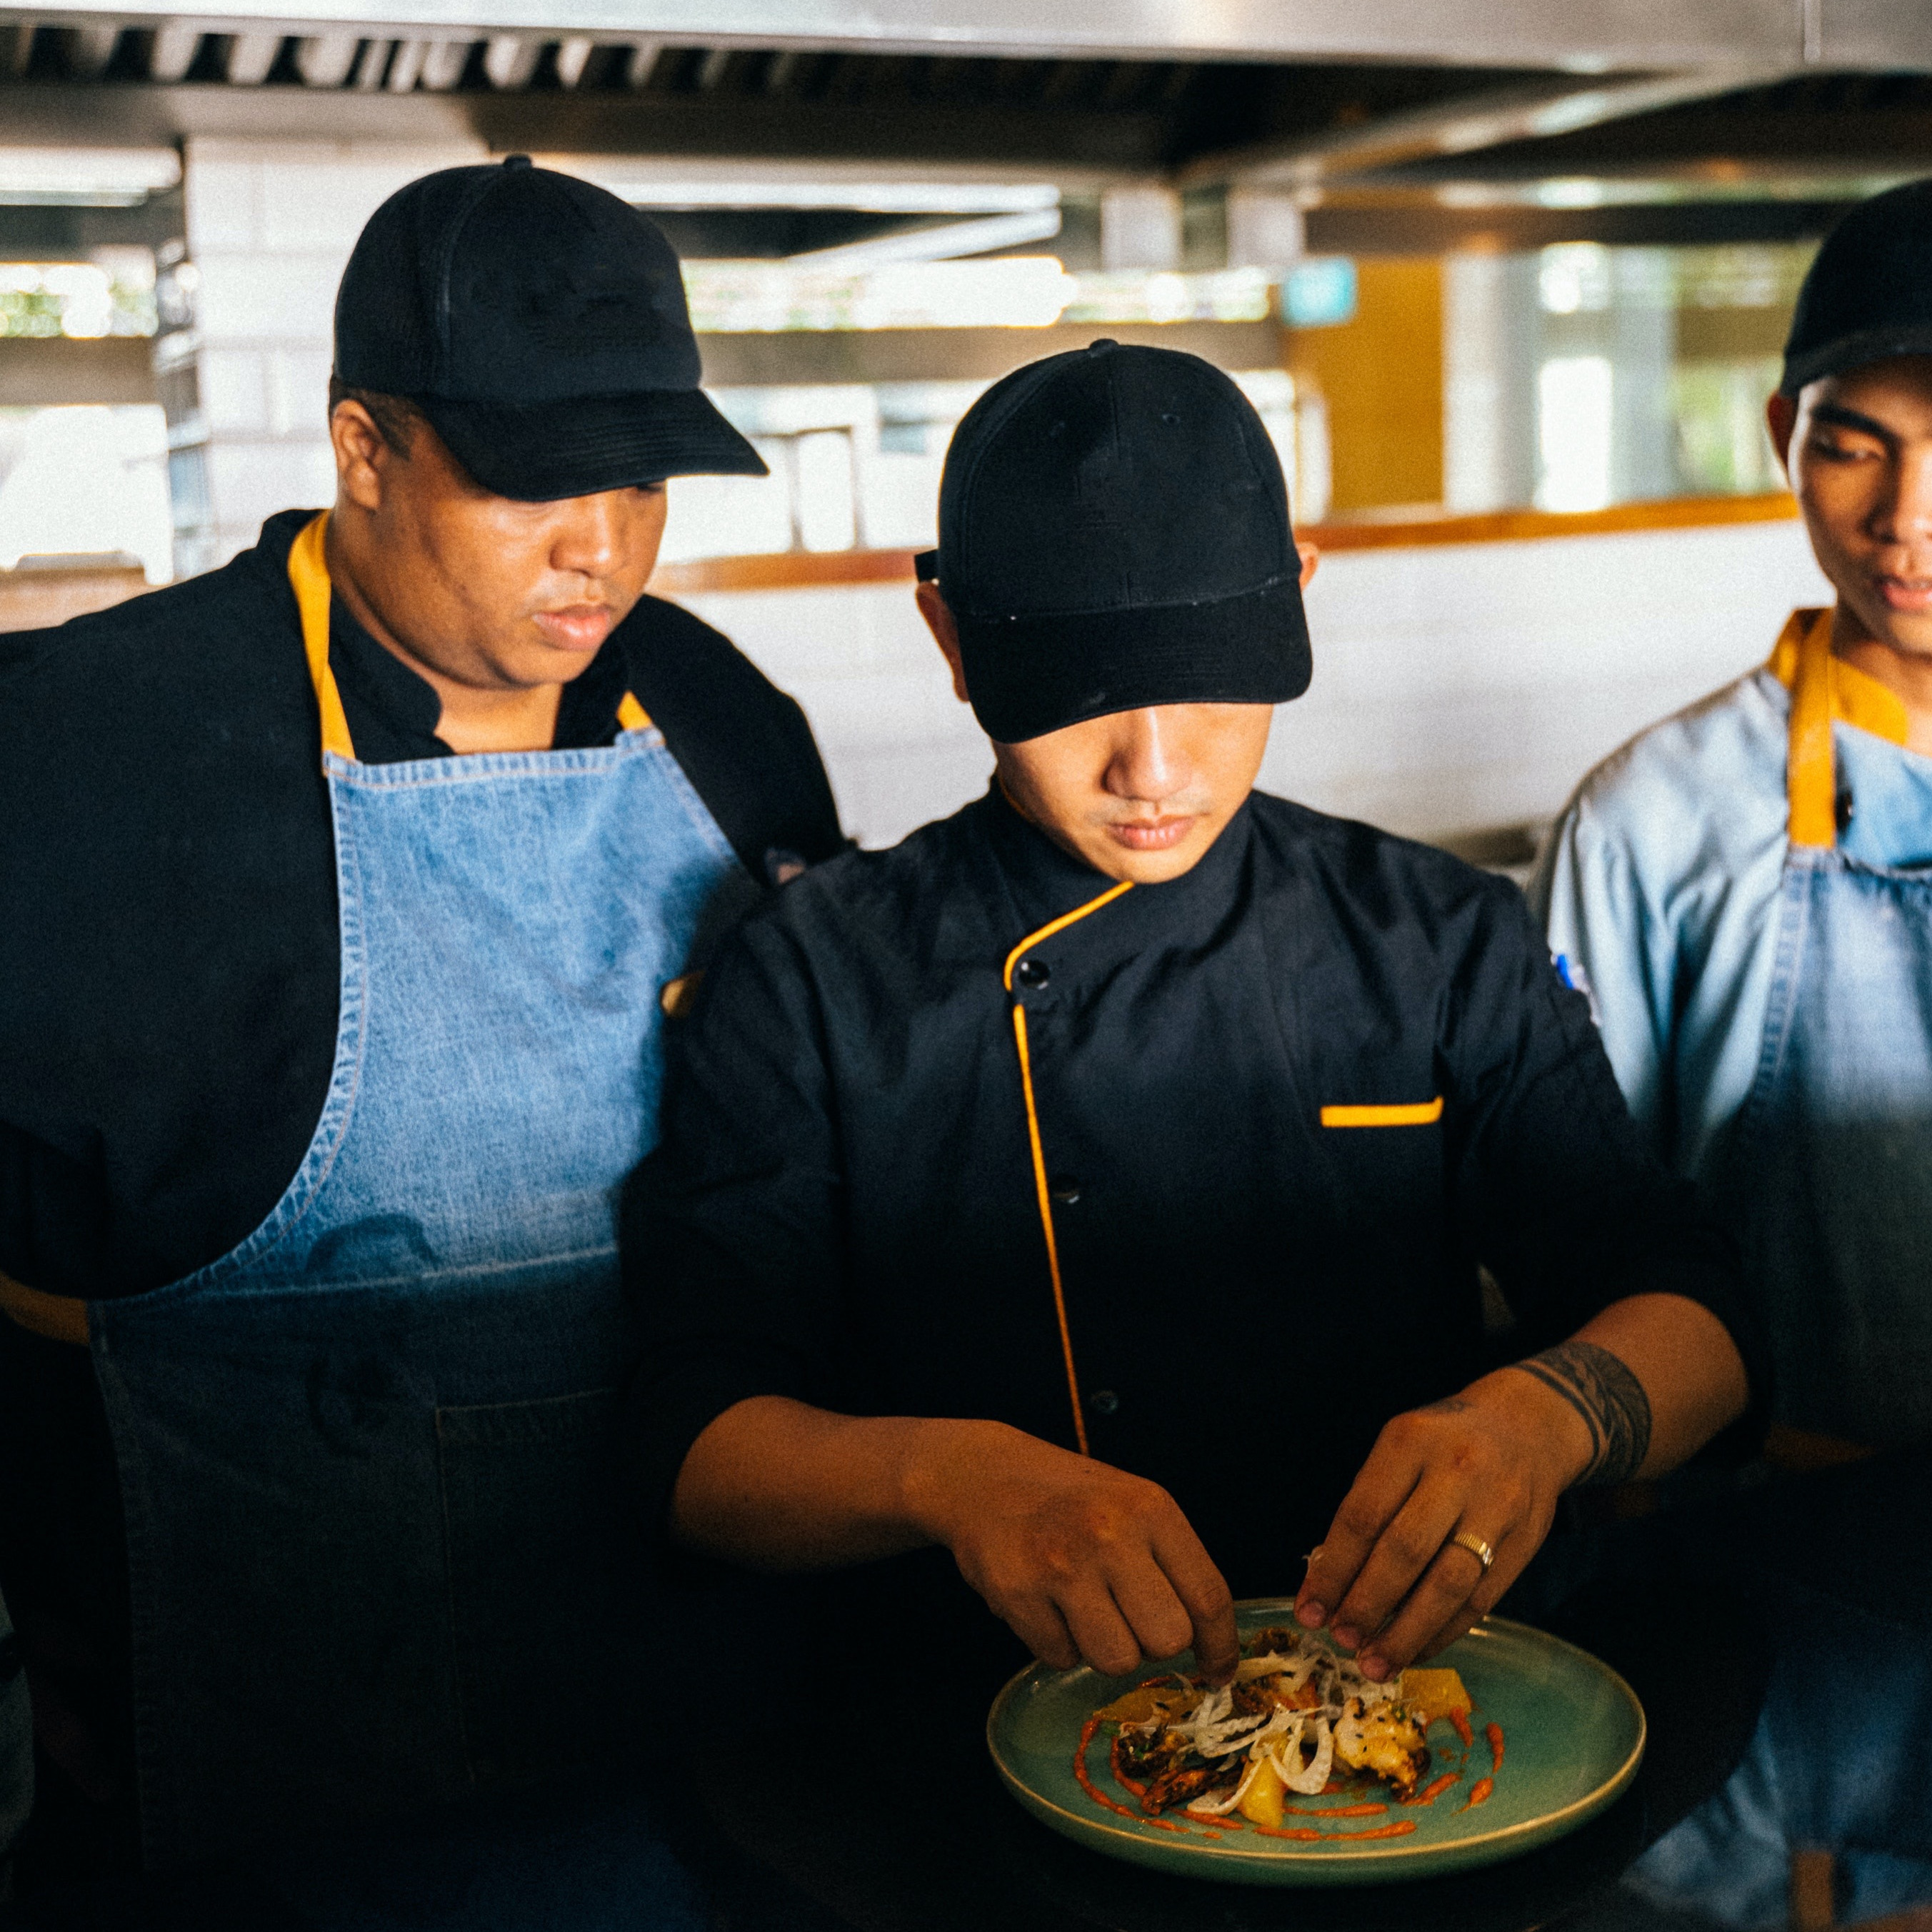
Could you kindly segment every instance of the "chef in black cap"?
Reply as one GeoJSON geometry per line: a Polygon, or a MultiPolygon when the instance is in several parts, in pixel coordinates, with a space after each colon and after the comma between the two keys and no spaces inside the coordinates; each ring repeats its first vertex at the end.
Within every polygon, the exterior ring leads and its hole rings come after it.
{"type": "Polygon", "coordinates": [[[650,222],[605,191],[516,158],[417,180],[370,218],[340,284],[330,424],[338,476],[334,508],[280,514],[224,569],[0,646],[0,1567],[39,1713],[44,1819],[21,1874],[112,1864],[125,1837],[157,1870],[530,1784],[631,1747],[656,1666],[638,1640],[628,1533],[608,1481],[614,1400],[634,1360],[616,1276],[616,1192],[656,1134],[663,1013],[711,928],[768,884],[841,844],[828,785],[802,714],[714,631],[644,592],[663,532],[668,478],[764,468],[705,396],[675,255],[650,222]]]}
{"type": "MultiPolygon", "coordinates": [[[[1932,181],[1878,195],[1848,214],[1822,244],[1802,287],[1768,423],[1834,603],[1793,613],[1767,663],[1623,747],[1586,779],[1556,826],[1531,888],[1564,973],[1592,992],[1612,1064],[1658,1157],[1698,1183],[1742,1244],[1748,1293],[1773,1354],[1768,1460],[1787,1472],[1810,1472],[1932,1439],[1932,181]]],[[[1786,1850],[1835,1848],[1847,1861],[1847,1922],[1932,1898],[1932,1838],[1920,1767],[1932,1702],[1932,1651],[1840,1612],[1829,1666],[1814,1655],[1820,1606],[1809,1600],[1789,1616],[1792,1660],[1731,1791],[1665,1845],[1646,1869],[1678,1904],[1700,1904],[1735,1924],[1782,1923],[1786,1850]]]]}
{"type": "Polygon", "coordinates": [[[1229,379],[1186,354],[1105,343],[1027,367],[992,388],[962,422],[948,455],[922,610],[994,748],[988,795],[887,852],[850,854],[804,877],[733,937],[674,1048],[663,1137],[626,1201],[625,1268],[646,1320],[633,1441],[647,1513],[684,1544],[740,1564],[800,1570],[902,1556],[965,1621],[920,1635],[861,1620],[878,1654],[957,1659],[986,1606],[1039,1658],[1119,1672],[1192,1645],[1214,1673],[1233,1668],[1232,1596],[1286,1592],[1383,1678],[1487,1611],[1536,1551],[1566,1487],[1667,1468],[1746,1409],[1750,1378],[1728,1250],[1638,1142],[1581,998],[1562,986],[1515,888],[1437,852],[1252,790],[1274,706],[1304,690],[1311,664],[1281,470],[1258,418],[1229,379]],[[1507,1358],[1486,1336],[1479,1270],[1490,1270],[1516,1318],[1507,1358]]]}

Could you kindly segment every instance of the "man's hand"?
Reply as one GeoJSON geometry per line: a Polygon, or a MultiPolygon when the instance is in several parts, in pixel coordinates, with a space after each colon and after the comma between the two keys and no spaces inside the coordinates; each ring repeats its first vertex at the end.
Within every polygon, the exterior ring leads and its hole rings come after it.
{"type": "Polygon", "coordinates": [[[1177,1504],[1158,1485],[993,1421],[844,1416],[769,1395],[742,1400],[716,1419],[692,1445],[671,1499],[671,1529],[680,1540],[732,1561],[785,1570],[834,1567],[938,1543],[951,1551],[964,1578],[1044,1661],[1064,1669],[1084,1660],[1109,1675],[1130,1672],[1144,1658],[1166,1659],[1192,1645],[1198,1666],[1217,1684],[1232,1677],[1239,1650],[1228,1588],[1177,1504]]]}
{"type": "Polygon", "coordinates": [[[1539,1381],[1507,1370],[1481,1379],[1456,1397],[1395,1417],[1385,1426],[1310,1563],[1296,1604],[1299,1620],[1311,1628],[1326,1624],[1371,1678],[1385,1678],[1462,1635],[1498,1601],[1547,1535],[1562,1491],[1584,1472],[1592,1450],[1587,1428],[1573,1408],[1539,1381]],[[1461,1532],[1484,1541],[1493,1552],[1492,1567],[1450,1539],[1461,1532]]]}
{"type": "Polygon", "coordinates": [[[1232,1678],[1239,1655],[1230,1592],[1173,1498],[1156,1484],[994,1422],[938,1424],[907,1470],[907,1495],[913,1519],[952,1553],[964,1579],[1043,1661],[1064,1670],[1084,1660],[1107,1675],[1126,1675],[1145,1659],[1166,1659],[1192,1646],[1198,1666],[1217,1684],[1232,1678]]]}
{"type": "Polygon", "coordinates": [[[1311,1562],[1296,1607],[1305,1625],[1328,1625],[1372,1678],[1383,1678],[1452,1642],[1493,1607],[1544,1541],[1562,1491],[1578,1480],[1623,1481],[1673,1468],[1744,1411],[1749,1394],[1744,1365],[1723,1323],[1700,1304],[1670,1294],[1643,1294],[1612,1303],[1564,1345],[1480,1379],[1455,1398],[1396,1417],[1386,1426],[1311,1562]],[[1460,1533],[1483,1541],[1494,1553],[1492,1566],[1451,1540],[1460,1533]]]}

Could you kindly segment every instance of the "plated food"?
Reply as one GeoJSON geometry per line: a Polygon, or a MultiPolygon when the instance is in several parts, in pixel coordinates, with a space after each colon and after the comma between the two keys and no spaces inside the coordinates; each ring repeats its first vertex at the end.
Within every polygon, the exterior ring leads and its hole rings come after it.
{"type": "MultiPolygon", "coordinates": [[[[1466,1756],[1472,1742],[1467,1723],[1472,1703],[1455,1669],[1409,1672],[1393,1683],[1371,1681],[1321,1636],[1294,1626],[1267,1626],[1245,1639],[1234,1682],[1216,1689],[1183,1673],[1150,1679],[1095,1712],[1094,1724],[1114,1727],[1108,1761],[1114,1779],[1151,1819],[1174,1813],[1189,1819],[1245,1821],[1266,1831],[1280,1831],[1290,1795],[1308,1798],[1347,1792],[1352,1786],[1391,1794],[1400,1803],[1431,1802],[1457,1779],[1454,1772],[1424,1787],[1432,1756],[1426,1733],[1432,1720],[1448,1719],[1466,1756]]],[[[1501,1727],[1491,1724],[1488,1741],[1498,1770],[1504,1748],[1501,1727]]],[[[1353,1807],[1354,1814],[1385,1813],[1387,1804],[1353,1807]]],[[[1493,1789],[1493,1777],[1478,1797],[1472,1788],[1471,1802],[1484,1802],[1493,1789]]]]}
{"type": "Polygon", "coordinates": [[[1612,1803],[1635,1774],[1643,1748],[1644,1714],[1627,1685],[1602,1663],[1558,1640],[1494,1616],[1424,1669],[1406,1671],[1393,1686],[1371,1688],[1324,1638],[1300,1630],[1288,1600],[1237,1605],[1243,1661],[1222,1701],[1187,1669],[1112,1679],[1086,1668],[1059,1672],[1036,1664],[1010,1682],[988,1714],[988,1748],[1011,1794],[1050,1828],[1112,1857],[1207,1878],[1269,1886],[1363,1884],[1456,1870],[1513,1856],[1574,1828],[1612,1803]]]}

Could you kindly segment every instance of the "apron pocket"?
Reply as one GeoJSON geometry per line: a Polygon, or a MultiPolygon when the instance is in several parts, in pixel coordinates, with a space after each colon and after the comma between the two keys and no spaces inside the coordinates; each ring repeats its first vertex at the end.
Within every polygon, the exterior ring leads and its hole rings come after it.
{"type": "Polygon", "coordinates": [[[637,1739],[637,1679],[648,1666],[649,1624],[638,1568],[637,1532],[623,1504],[616,1436],[622,1398],[613,1389],[542,1400],[438,1409],[436,1425],[446,1520],[453,1634],[470,1775],[478,1785],[520,1783],[612,1756],[637,1739]]]}

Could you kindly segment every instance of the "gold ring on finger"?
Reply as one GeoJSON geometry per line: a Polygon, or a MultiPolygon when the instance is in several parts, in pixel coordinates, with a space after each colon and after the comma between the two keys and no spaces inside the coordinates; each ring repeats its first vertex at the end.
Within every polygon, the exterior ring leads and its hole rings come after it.
{"type": "Polygon", "coordinates": [[[1492,1566],[1495,1553],[1491,1544],[1467,1529],[1457,1532],[1450,1540],[1450,1546],[1462,1549],[1477,1557],[1486,1576],[1492,1566]]]}

